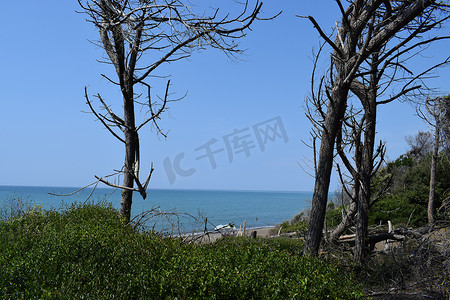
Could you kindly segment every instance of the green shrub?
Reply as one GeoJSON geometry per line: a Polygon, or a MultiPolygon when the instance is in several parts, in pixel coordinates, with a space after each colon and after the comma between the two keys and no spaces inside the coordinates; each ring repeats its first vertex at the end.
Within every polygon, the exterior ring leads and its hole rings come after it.
{"type": "Polygon", "coordinates": [[[134,232],[131,226],[124,226],[118,212],[107,204],[73,205],[62,212],[33,210],[15,219],[0,222],[0,298],[29,298],[106,299],[110,298],[129,299],[232,299],[341,298],[356,298],[361,295],[360,289],[350,273],[334,265],[327,264],[319,259],[308,259],[300,256],[301,244],[283,239],[271,240],[236,238],[224,239],[216,243],[202,246],[185,244],[174,238],[165,238],[146,232],[134,232]]]}
{"type": "MultiPolygon", "coordinates": [[[[373,185],[373,196],[385,187],[385,179],[392,176],[392,182],[385,195],[381,197],[378,201],[371,209],[369,222],[372,224],[386,223],[389,219],[395,224],[408,224],[411,226],[420,226],[424,225],[428,222],[427,215],[427,208],[429,197],[430,165],[431,165],[431,152],[429,154],[419,159],[415,159],[406,155],[401,156],[395,161],[388,164],[387,167],[381,169],[374,178],[373,185]]],[[[437,162],[437,166],[435,196],[435,207],[436,211],[442,205],[444,200],[450,195],[450,160],[447,152],[441,150],[437,162]]],[[[434,216],[438,218],[446,218],[438,213],[434,216]]]]}
{"type": "Polygon", "coordinates": [[[295,232],[297,237],[301,237],[305,236],[308,228],[308,221],[307,211],[305,210],[297,214],[290,220],[289,221],[285,221],[275,227],[272,231],[273,234],[282,233],[288,233],[295,232]]]}
{"type": "Polygon", "coordinates": [[[342,215],[343,207],[341,206],[334,207],[333,205],[333,207],[329,207],[326,212],[326,222],[328,227],[330,228],[334,228],[340,224],[342,220],[342,215]]]}
{"type": "Polygon", "coordinates": [[[421,226],[427,222],[427,217],[426,206],[421,204],[411,203],[407,198],[402,195],[388,195],[383,198],[371,208],[369,218],[369,224],[387,224],[387,221],[391,221],[395,224],[400,224],[406,226],[421,226]]]}

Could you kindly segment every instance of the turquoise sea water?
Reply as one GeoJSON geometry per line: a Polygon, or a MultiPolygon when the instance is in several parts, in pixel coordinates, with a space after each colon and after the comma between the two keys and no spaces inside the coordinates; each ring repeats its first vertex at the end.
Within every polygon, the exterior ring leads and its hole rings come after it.
{"type": "MultiPolygon", "coordinates": [[[[233,223],[238,226],[247,220],[247,228],[270,226],[278,224],[285,220],[291,219],[294,215],[304,209],[309,208],[311,204],[312,192],[244,191],[189,190],[170,190],[156,189],[148,191],[147,199],[143,200],[139,194],[135,193],[132,206],[132,216],[135,216],[147,210],[158,207],[162,212],[172,212],[185,213],[208,220],[207,227],[210,231],[215,225],[233,223]]],[[[63,197],[49,195],[49,193],[66,194],[76,191],[76,188],[48,187],[0,186],[0,199],[3,206],[11,200],[19,197],[36,205],[41,205],[46,209],[60,209],[63,204],[70,204],[74,202],[84,202],[93,189],[88,189],[78,192],[71,196],[63,197]]],[[[97,188],[91,197],[89,201],[99,202],[106,198],[118,209],[120,205],[120,191],[116,191],[106,188],[97,188]]],[[[204,229],[205,225],[201,224],[190,217],[182,216],[178,219],[172,216],[171,221],[179,222],[184,232],[190,232],[194,230],[204,229]]],[[[171,225],[166,218],[152,218],[147,225],[156,223],[155,228],[159,230],[168,229],[171,225]]]]}

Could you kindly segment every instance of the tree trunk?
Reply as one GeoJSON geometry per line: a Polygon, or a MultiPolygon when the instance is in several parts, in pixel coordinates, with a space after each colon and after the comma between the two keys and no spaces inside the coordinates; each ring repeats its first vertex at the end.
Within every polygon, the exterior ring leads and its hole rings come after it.
{"type": "Polygon", "coordinates": [[[434,216],[434,210],[435,194],[436,176],[437,156],[438,156],[440,140],[440,119],[436,117],[435,138],[434,147],[432,155],[431,167],[430,174],[429,195],[428,208],[427,212],[429,225],[431,226],[435,223],[434,216]]]}
{"type": "MultiPolygon", "coordinates": [[[[368,229],[369,205],[371,198],[371,185],[372,173],[374,169],[374,153],[376,129],[377,89],[376,87],[378,83],[376,69],[376,65],[374,65],[371,77],[370,89],[366,96],[360,99],[364,109],[365,126],[364,127],[364,143],[362,149],[360,172],[360,178],[361,184],[360,195],[358,198],[358,214],[356,223],[355,257],[354,256],[356,262],[363,263],[369,253],[370,249],[368,243],[368,229]]],[[[378,61],[378,55],[374,53],[374,61],[378,61]]]]}
{"type": "Polygon", "coordinates": [[[358,212],[356,222],[356,229],[355,250],[354,255],[355,261],[362,263],[365,259],[368,252],[368,239],[367,241],[368,233],[368,206],[362,191],[358,203],[358,212]]]}
{"type": "MultiPolygon", "coordinates": [[[[138,140],[137,132],[135,126],[135,118],[133,94],[133,88],[128,86],[128,91],[123,92],[124,104],[125,139],[125,157],[123,175],[124,177],[123,182],[123,186],[127,188],[133,189],[134,185],[134,170],[136,159],[137,142],[138,140]]],[[[125,218],[125,222],[129,224],[131,217],[131,209],[133,194],[132,190],[123,189],[121,196],[121,202],[120,213],[125,218]]]]}
{"type": "Polygon", "coordinates": [[[329,104],[324,126],[319,153],[319,157],[315,182],[315,186],[312,201],[312,206],[310,220],[307,234],[305,240],[305,248],[304,252],[306,255],[315,256],[318,254],[323,229],[326,210],[333,159],[334,147],[337,133],[345,113],[346,108],[346,104],[349,87],[343,84],[343,75],[348,72],[340,72],[340,78],[336,78],[335,86],[332,92],[332,97],[333,101],[329,104]]]}

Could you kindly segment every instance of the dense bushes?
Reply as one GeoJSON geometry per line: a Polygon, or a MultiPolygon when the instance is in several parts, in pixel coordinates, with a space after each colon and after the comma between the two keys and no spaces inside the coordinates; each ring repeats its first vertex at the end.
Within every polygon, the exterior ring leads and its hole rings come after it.
{"type": "MultiPolygon", "coordinates": [[[[405,225],[417,227],[425,225],[428,221],[427,214],[427,208],[429,197],[429,187],[430,175],[431,153],[419,158],[411,156],[407,154],[401,156],[378,171],[372,182],[372,194],[374,198],[378,196],[379,192],[384,191],[371,208],[369,216],[369,225],[387,224],[387,221],[391,221],[395,224],[405,225]],[[386,190],[386,184],[390,185],[386,190]]],[[[446,200],[449,204],[450,194],[450,157],[448,151],[441,151],[438,158],[436,179],[435,196],[435,216],[437,220],[448,220],[449,212],[443,208],[439,209],[446,200]]],[[[326,219],[328,228],[334,228],[341,222],[343,208],[341,204],[343,195],[339,195],[336,205],[332,202],[327,206],[326,219]]]]}
{"type": "Polygon", "coordinates": [[[318,259],[306,259],[297,254],[299,250],[285,242],[228,238],[213,244],[201,246],[184,244],[179,240],[172,238],[164,238],[148,233],[135,233],[129,226],[124,226],[117,212],[109,205],[71,206],[62,213],[36,209],[16,218],[0,222],[0,298],[96,298],[144,299],[167,298],[230,298],[234,299],[267,298],[277,299],[296,298],[354,298],[361,294],[350,273],[329,265],[318,259]]]}
{"type": "Polygon", "coordinates": [[[283,233],[290,233],[295,232],[297,237],[304,237],[306,234],[308,227],[309,217],[309,213],[305,210],[295,215],[291,220],[287,220],[278,225],[274,228],[272,230],[272,234],[283,233]]]}
{"type": "MultiPolygon", "coordinates": [[[[386,224],[387,220],[391,220],[395,224],[406,224],[414,226],[420,226],[427,223],[427,205],[429,197],[430,166],[431,162],[431,154],[419,159],[415,159],[406,155],[389,164],[377,174],[377,178],[389,176],[392,176],[392,183],[386,194],[371,208],[369,221],[373,224],[383,223],[386,224]]],[[[435,208],[437,213],[436,217],[439,219],[444,217],[437,212],[444,199],[450,196],[450,156],[443,150],[439,156],[437,166],[437,172],[436,177],[437,181],[435,191],[436,195],[435,208]]]]}

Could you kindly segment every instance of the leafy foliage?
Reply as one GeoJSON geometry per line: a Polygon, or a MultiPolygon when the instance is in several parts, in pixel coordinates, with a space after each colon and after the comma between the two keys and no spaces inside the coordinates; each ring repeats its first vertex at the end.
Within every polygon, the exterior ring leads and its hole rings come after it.
{"type": "MultiPolygon", "coordinates": [[[[375,197],[386,188],[386,184],[389,184],[389,188],[375,203],[370,210],[369,219],[369,224],[375,225],[384,224],[389,220],[396,224],[400,224],[412,226],[421,226],[427,224],[427,206],[429,198],[429,191],[431,156],[431,152],[427,152],[422,150],[412,151],[417,148],[417,143],[421,145],[424,143],[416,141],[411,143],[412,150],[401,156],[396,160],[390,163],[385,167],[380,169],[372,180],[372,195],[375,197]]],[[[447,209],[450,197],[450,153],[447,149],[443,149],[440,153],[437,162],[437,172],[436,176],[437,180],[435,190],[436,199],[435,206],[437,219],[448,219],[450,213],[447,209]],[[443,208],[439,210],[442,205],[443,208]]],[[[341,222],[343,206],[330,202],[327,208],[326,216],[327,226],[330,228],[334,228],[341,222]]],[[[424,137],[425,133],[421,132],[413,140],[417,140],[424,137]]]]}
{"type": "Polygon", "coordinates": [[[326,214],[326,219],[327,227],[332,228],[336,227],[342,220],[343,209],[344,209],[342,205],[336,207],[334,203],[332,202],[328,204],[326,214]]]}
{"type": "Polygon", "coordinates": [[[131,226],[125,226],[118,212],[107,204],[72,205],[62,212],[33,209],[15,218],[0,222],[0,298],[84,298],[159,299],[163,298],[192,299],[230,299],[343,298],[356,298],[362,294],[350,272],[317,259],[306,258],[299,255],[301,244],[282,240],[269,240],[238,238],[227,238],[212,244],[202,246],[182,243],[179,239],[163,237],[147,232],[134,232],[131,226]]]}
{"type": "Polygon", "coordinates": [[[309,218],[308,214],[309,213],[305,210],[296,215],[290,220],[284,221],[280,224],[275,227],[272,231],[273,234],[280,233],[292,233],[292,232],[296,233],[296,236],[300,237],[304,237],[307,231],[309,218]]]}
{"type": "MultiPolygon", "coordinates": [[[[385,176],[392,176],[393,180],[391,186],[386,194],[372,207],[369,219],[370,223],[386,223],[388,219],[397,224],[406,224],[416,226],[420,226],[427,223],[427,207],[429,192],[431,153],[419,160],[413,158],[407,155],[401,156],[395,161],[391,163],[377,174],[374,181],[380,181],[385,176]]],[[[445,198],[450,196],[450,158],[446,152],[442,151],[439,156],[437,165],[436,204],[435,208],[439,208],[445,198]]]]}

